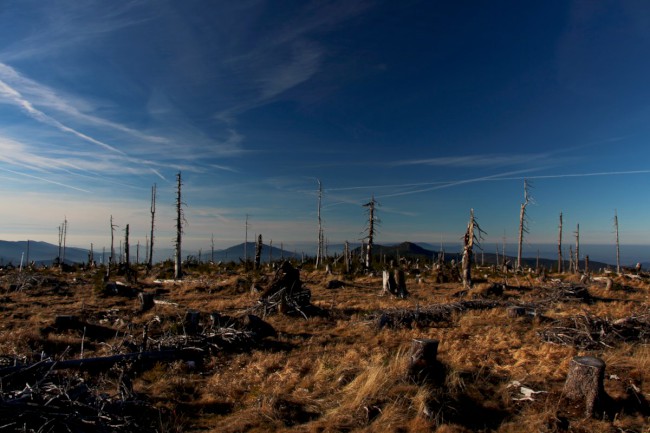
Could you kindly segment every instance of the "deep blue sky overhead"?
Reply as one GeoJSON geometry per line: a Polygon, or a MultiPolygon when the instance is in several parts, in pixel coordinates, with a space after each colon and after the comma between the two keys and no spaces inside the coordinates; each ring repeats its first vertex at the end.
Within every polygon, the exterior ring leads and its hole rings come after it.
{"type": "Polygon", "coordinates": [[[256,233],[288,246],[316,240],[317,177],[324,185],[323,214],[325,237],[332,243],[358,240],[366,222],[363,205],[375,194],[382,222],[376,242],[459,240],[473,207],[488,241],[515,240],[524,179],[530,179],[535,203],[529,207],[529,242],[556,242],[559,212],[564,212],[566,243],[579,222],[582,243],[613,243],[613,216],[618,211],[622,243],[650,244],[647,190],[650,175],[650,3],[646,1],[443,2],[439,1],[98,1],[0,1],[0,143],[1,239],[57,241],[57,227],[66,216],[69,222],[68,244],[106,246],[110,243],[109,216],[143,243],[148,230],[150,187],[158,184],[157,247],[172,247],[174,174],[183,172],[187,248],[209,248],[212,232],[219,248],[243,241],[245,214],[250,216],[249,240],[256,233]]]}

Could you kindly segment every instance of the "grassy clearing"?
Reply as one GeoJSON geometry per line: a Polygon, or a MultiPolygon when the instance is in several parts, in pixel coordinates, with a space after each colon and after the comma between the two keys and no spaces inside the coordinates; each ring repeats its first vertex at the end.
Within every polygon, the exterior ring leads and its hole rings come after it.
{"type": "MultiPolygon", "coordinates": [[[[542,342],[537,333],[552,321],[585,313],[614,320],[647,313],[650,284],[642,280],[616,279],[615,289],[606,291],[600,283],[589,284],[588,291],[596,299],[591,303],[563,300],[544,304],[543,316],[511,318],[504,307],[455,313],[450,321],[425,327],[378,329],[374,316],[387,309],[416,309],[428,305],[455,302],[461,286],[455,283],[435,284],[425,274],[419,283],[408,279],[409,299],[380,296],[381,277],[333,277],[319,271],[304,271],[300,278],[312,293],[312,303],[326,311],[328,315],[308,318],[275,315],[265,318],[279,333],[256,348],[216,353],[197,368],[182,362],[162,364],[134,376],[134,391],[166,410],[165,431],[263,432],[274,431],[317,432],[456,432],[479,431],[512,432],[532,431],[541,432],[650,432],[650,414],[645,400],[650,398],[650,346],[641,342],[626,342],[589,351],[542,342]],[[563,398],[562,389],[571,358],[577,355],[597,355],[607,363],[605,388],[616,404],[614,416],[607,419],[584,419],[581,412],[563,398]],[[408,350],[413,338],[439,339],[438,357],[442,380],[426,386],[417,385],[407,378],[408,350]],[[520,385],[541,392],[529,400],[518,400],[520,385]],[[347,285],[331,291],[326,288],[332,278],[342,279],[347,285]]],[[[140,284],[146,291],[162,290],[167,304],[157,304],[151,312],[139,313],[137,299],[102,295],[93,272],[70,274],[35,273],[52,281],[10,291],[13,273],[1,276],[3,321],[0,330],[0,354],[33,359],[40,356],[80,357],[82,338],[78,332],[42,333],[57,315],[72,314],[117,330],[115,337],[102,341],[84,340],[84,357],[106,355],[141,337],[143,324],[149,324],[151,337],[177,331],[186,310],[194,309],[206,314],[214,312],[236,316],[255,304],[259,295],[251,291],[251,285],[269,280],[273,274],[240,274],[209,266],[201,272],[195,271],[182,282],[157,285],[152,278],[140,277],[140,284]],[[55,280],[66,288],[53,290],[55,280]]],[[[493,294],[489,287],[503,278],[491,276],[466,294],[465,299],[476,297],[505,300],[512,304],[530,304],[547,298],[554,288],[542,287],[531,278],[520,276],[516,285],[512,278],[503,294],[493,294]]],[[[567,278],[577,284],[576,277],[567,278]]]]}

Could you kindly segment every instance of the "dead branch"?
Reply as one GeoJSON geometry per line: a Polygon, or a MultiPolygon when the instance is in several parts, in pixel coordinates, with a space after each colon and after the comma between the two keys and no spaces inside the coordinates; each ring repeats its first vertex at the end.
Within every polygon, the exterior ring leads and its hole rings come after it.
{"type": "Polygon", "coordinates": [[[650,308],[645,311],[625,318],[612,321],[605,318],[597,317],[587,313],[556,321],[552,325],[538,333],[539,337],[544,341],[549,343],[576,347],[583,350],[590,350],[615,347],[618,343],[635,341],[646,343],[650,343],[650,308]]]}

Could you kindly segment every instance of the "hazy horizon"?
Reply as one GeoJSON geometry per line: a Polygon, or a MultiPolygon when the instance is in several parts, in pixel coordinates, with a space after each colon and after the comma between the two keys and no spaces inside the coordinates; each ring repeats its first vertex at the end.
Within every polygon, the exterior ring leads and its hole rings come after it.
{"type": "MultiPolygon", "coordinates": [[[[616,265],[616,255],[615,244],[600,244],[580,243],[580,261],[588,255],[591,261],[606,263],[610,265],[616,265]]],[[[650,263],[650,246],[641,244],[620,244],[620,260],[622,266],[634,266],[637,262],[650,263]]],[[[557,244],[535,244],[527,243],[523,249],[523,257],[529,259],[536,258],[539,249],[540,258],[552,260],[557,260],[557,244]]],[[[316,255],[316,242],[297,242],[283,244],[284,251],[311,256],[316,255]]],[[[503,244],[482,242],[482,249],[475,247],[475,256],[480,257],[481,252],[488,254],[495,254],[498,246],[500,256],[502,252],[503,244]]],[[[197,256],[200,250],[204,260],[211,255],[211,247],[209,243],[204,247],[183,249],[183,257],[190,255],[197,256]]],[[[173,258],[173,247],[155,247],[154,252],[155,261],[159,261],[173,258]]],[[[409,241],[378,243],[378,245],[392,246],[405,242],[415,243],[436,253],[440,249],[438,244],[408,240],[409,241]]],[[[443,243],[443,247],[448,254],[460,254],[462,250],[462,243],[443,243]]],[[[518,244],[514,243],[506,243],[505,247],[507,256],[516,257],[518,244]]],[[[330,243],[328,247],[328,254],[333,255],[342,251],[342,243],[330,243]]],[[[568,261],[569,247],[575,248],[575,244],[563,243],[563,259],[568,261]]],[[[107,247],[94,244],[93,248],[96,256],[101,255],[102,247],[106,251],[110,251],[110,245],[107,247]]],[[[215,254],[244,243],[240,242],[221,248],[215,247],[215,254]]],[[[77,248],[88,252],[89,246],[67,244],[67,248],[77,248]]],[[[136,244],[131,244],[131,255],[135,261],[136,244]]],[[[142,262],[146,254],[142,244],[140,256],[142,262]]],[[[280,243],[274,243],[272,247],[280,249],[280,243]]],[[[352,246],[358,246],[361,242],[352,242],[352,246]]],[[[118,241],[115,247],[116,251],[120,249],[118,241]]],[[[262,254],[267,258],[268,249],[262,254]]],[[[251,248],[248,254],[252,257],[253,252],[251,248]]],[[[268,243],[264,242],[265,248],[268,247],[268,243]]],[[[249,240],[249,244],[253,244],[253,240],[249,240]]],[[[34,243],[38,240],[29,240],[34,243]]]]}

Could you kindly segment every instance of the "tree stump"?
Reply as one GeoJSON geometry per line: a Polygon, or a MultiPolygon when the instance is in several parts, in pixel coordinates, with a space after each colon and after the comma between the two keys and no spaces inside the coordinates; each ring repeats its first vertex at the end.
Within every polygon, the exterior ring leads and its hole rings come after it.
{"type": "Polygon", "coordinates": [[[61,330],[66,329],[77,329],[81,326],[80,321],[78,317],[73,315],[60,315],[55,317],[54,327],[61,330]]]}
{"type": "Polygon", "coordinates": [[[345,283],[343,281],[337,280],[330,280],[327,284],[326,288],[331,290],[332,289],[337,289],[345,287],[345,283]]]}
{"type": "Polygon", "coordinates": [[[183,324],[186,333],[191,334],[196,334],[199,328],[200,312],[193,310],[188,310],[185,315],[183,322],[183,324]]]}
{"type": "Polygon", "coordinates": [[[383,291],[382,289],[382,294],[390,293],[389,277],[389,273],[390,274],[388,270],[383,270],[382,273],[382,285],[383,291]]]}
{"type": "Polygon", "coordinates": [[[397,284],[395,280],[394,276],[392,272],[388,270],[382,270],[383,281],[383,285],[382,283],[383,289],[382,294],[389,293],[395,295],[397,294],[397,284]]]}
{"type": "Polygon", "coordinates": [[[412,339],[411,346],[408,354],[409,358],[408,374],[409,378],[419,384],[425,383],[433,378],[435,370],[437,366],[437,353],[439,341],[431,339],[412,339]]]}
{"type": "Polygon", "coordinates": [[[526,316],[526,309],[525,307],[517,306],[512,306],[507,308],[507,313],[508,317],[513,318],[521,317],[526,316]]]}
{"type": "Polygon", "coordinates": [[[613,281],[612,278],[607,278],[606,281],[606,285],[605,289],[608,291],[612,289],[613,285],[613,281]]]}
{"type": "Polygon", "coordinates": [[[267,322],[255,315],[247,314],[241,321],[242,326],[244,330],[254,333],[258,338],[273,337],[277,337],[277,331],[267,322]]]}
{"type": "Polygon", "coordinates": [[[218,312],[211,312],[213,313],[209,313],[209,317],[210,325],[213,328],[217,328],[221,326],[222,319],[222,315],[218,312]]]}
{"type": "Polygon", "coordinates": [[[397,296],[401,298],[405,298],[409,295],[406,288],[406,284],[405,273],[403,269],[399,269],[394,273],[396,274],[397,286],[397,296]]]}
{"type": "Polygon", "coordinates": [[[153,308],[154,306],[154,294],[152,293],[148,293],[140,292],[138,296],[138,299],[140,303],[140,311],[143,312],[147,311],[153,308]]]}
{"type": "Polygon", "coordinates": [[[563,391],[564,395],[570,399],[575,400],[584,400],[585,408],[585,416],[592,416],[603,408],[603,404],[607,396],[603,385],[605,369],[605,362],[599,358],[588,356],[574,357],[570,365],[563,391]]]}

